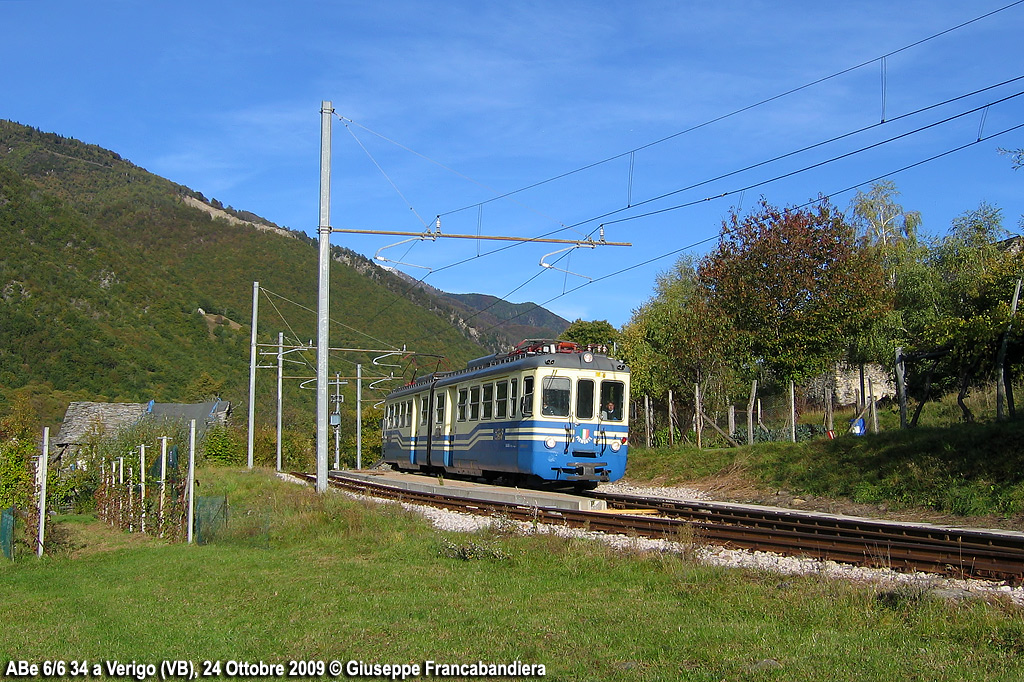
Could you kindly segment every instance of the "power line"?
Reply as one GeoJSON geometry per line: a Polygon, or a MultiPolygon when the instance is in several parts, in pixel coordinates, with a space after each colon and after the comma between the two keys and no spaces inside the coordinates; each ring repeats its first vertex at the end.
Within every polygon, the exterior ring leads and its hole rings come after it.
{"type": "MultiPolygon", "coordinates": [[[[341,327],[391,348],[397,351],[401,349],[394,345],[331,318],[328,318],[330,322],[341,327]]],[[[308,307],[287,298],[280,294],[261,288],[264,291],[269,295],[276,296],[282,300],[301,309],[316,315],[316,311],[308,307]]]]}
{"type": "MultiPolygon", "coordinates": [[[[883,63],[885,59],[1023,3],[1024,0],[1017,1],[889,52],[879,57],[863,62],[715,118],[630,150],[518,189],[498,195],[490,199],[439,214],[439,217],[459,212],[475,206],[479,207],[497,200],[508,197],[620,158],[633,155],[637,152],[663,143],[687,133],[691,132],[798,92],[879,61],[883,63]]],[[[881,122],[803,148],[705,181],[636,203],[632,203],[632,192],[630,188],[629,206],[570,225],[559,223],[561,228],[544,233],[545,238],[565,229],[570,229],[649,203],[780,160],[871,129],[880,125],[908,117],[1023,78],[1019,77],[963,95],[887,120],[883,114],[881,122]]],[[[400,300],[405,299],[412,290],[424,282],[429,275],[461,265],[481,257],[494,254],[530,241],[528,237],[520,242],[455,262],[433,270],[414,282],[400,295],[396,294],[395,298],[375,314],[373,321],[400,300]]],[[[490,191],[496,191],[428,157],[400,144],[353,121],[339,116],[344,121],[350,122],[387,141],[490,191]]],[[[737,191],[743,191],[844,158],[848,154],[755,184],[737,191]]],[[[709,200],[716,197],[710,197],[702,200],[607,223],[613,224],[680,208],[709,200]]],[[[508,294],[513,293],[538,277],[539,272],[508,294]]],[[[470,316],[467,321],[495,306],[496,302],[470,316]]],[[[941,121],[911,132],[916,132],[945,122],[941,121]]],[[[852,154],[878,146],[885,142],[863,148],[852,154]]],[[[889,139],[893,141],[911,133],[889,139]]]]}
{"type": "MultiPolygon", "coordinates": [[[[937,154],[839,190],[827,194],[818,199],[793,207],[798,209],[807,207],[821,201],[853,190],[866,184],[870,184],[950,155],[1002,135],[1024,128],[1024,123],[1022,123],[937,154]]],[[[596,278],[562,293],[534,306],[503,322],[506,323],[539,308],[543,308],[554,301],[590,285],[607,280],[703,245],[720,238],[724,234],[729,234],[728,228],[718,234],[692,243],[596,278]]],[[[727,196],[730,192],[722,195],[698,202],[691,203],[690,205],[727,196]]],[[[501,325],[495,325],[480,332],[485,334],[501,325]]]]}
{"type": "MultiPolygon", "coordinates": [[[[905,132],[846,153],[834,156],[828,159],[748,185],[739,189],[728,191],[718,195],[688,202],[669,207],[603,223],[600,227],[630,221],[697,205],[719,198],[763,186],[779,180],[794,176],[881,146],[944,124],[982,110],[987,110],[990,106],[1010,100],[1023,95],[1024,91],[1020,91],[988,103],[905,132]]],[[[649,203],[710,182],[728,177],[829,143],[877,127],[885,123],[877,123],[789,153],[768,160],[712,179],[641,202],[633,207],[649,203]]],[[[905,118],[1006,84],[1021,80],[1022,76],[957,97],[890,119],[890,122],[905,118]]],[[[529,284],[543,274],[544,270],[540,270],[514,289],[484,308],[475,312],[462,321],[467,322],[475,318],[494,307],[500,301],[505,299],[529,284]]],[[[620,209],[599,217],[576,223],[577,226],[620,212],[627,209],[620,209]]],[[[482,333],[498,328],[501,325],[493,325],[482,333]]],[[[579,289],[581,287],[576,287],[567,291],[563,291],[563,295],[579,289]]],[[[408,343],[414,343],[420,339],[416,339],[408,343]]],[[[413,287],[424,280],[420,279],[413,287]]],[[[592,281],[599,281],[604,278],[599,278],[592,281]]],[[[465,259],[462,263],[473,259],[465,259]]],[[[520,314],[525,314],[533,308],[520,314]]]]}
{"type": "MultiPolygon", "coordinates": [[[[1008,80],[911,111],[889,119],[868,125],[798,149],[778,155],[769,159],[732,171],[625,206],[570,225],[576,227],[602,219],[641,206],[651,203],[721,180],[839,141],[940,107],[1022,80],[1024,76],[1019,76],[1008,80]]],[[[1010,98],[1004,98],[979,108],[984,108],[1003,101],[1010,98]]],[[[964,114],[974,113],[975,109],[964,114]]]]}
{"type": "Polygon", "coordinates": [[[1019,92],[963,112],[880,141],[780,175],[748,185],[739,189],[725,192],[719,195],[705,198],[612,221],[605,222],[604,225],[616,224],[663,213],[694,205],[741,191],[746,191],[812,170],[907,137],[986,109],[991,106],[1024,95],[1024,90],[1019,92]]]}
{"type": "Polygon", "coordinates": [[[730,118],[841,76],[915,47],[1021,4],[1024,0],[1017,0],[1009,4],[929,36],[877,57],[817,79],[802,85],[740,108],[632,149],[522,187],[485,200],[441,213],[440,216],[453,214],[515,195],[625,157],[730,118]]]}

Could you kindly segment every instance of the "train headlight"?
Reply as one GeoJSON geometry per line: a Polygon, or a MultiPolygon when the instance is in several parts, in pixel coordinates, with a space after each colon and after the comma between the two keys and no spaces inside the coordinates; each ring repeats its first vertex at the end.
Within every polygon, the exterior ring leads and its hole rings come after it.
{"type": "Polygon", "coordinates": [[[556,444],[556,438],[549,436],[544,441],[545,446],[549,449],[553,449],[556,444]]]}
{"type": "Polygon", "coordinates": [[[620,440],[616,439],[611,441],[610,447],[613,452],[618,453],[621,448],[621,444],[620,440]]]}

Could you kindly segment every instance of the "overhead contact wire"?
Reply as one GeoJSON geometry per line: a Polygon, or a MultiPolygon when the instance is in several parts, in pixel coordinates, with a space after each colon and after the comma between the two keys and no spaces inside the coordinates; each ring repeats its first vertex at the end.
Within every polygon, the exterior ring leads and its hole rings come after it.
{"type": "Polygon", "coordinates": [[[885,59],[982,20],[1023,3],[1023,0],[1016,1],[882,55],[836,72],[730,112],[632,149],[525,186],[499,195],[483,201],[471,204],[439,214],[443,216],[460,212],[476,206],[503,199],[610,162],[669,141],[673,139],[770,103],[885,59]]]}

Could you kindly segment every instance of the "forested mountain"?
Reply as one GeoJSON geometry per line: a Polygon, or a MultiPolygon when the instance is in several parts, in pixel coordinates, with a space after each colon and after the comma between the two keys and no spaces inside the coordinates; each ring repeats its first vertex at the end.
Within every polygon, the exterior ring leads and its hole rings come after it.
{"type": "Polygon", "coordinates": [[[512,303],[491,295],[474,293],[458,294],[445,292],[392,268],[383,268],[405,281],[409,287],[422,290],[432,297],[449,305],[457,312],[460,319],[483,331],[480,336],[485,344],[497,350],[505,346],[513,346],[527,338],[558,338],[569,326],[569,321],[532,302],[512,303]]]}
{"type": "MultiPolygon", "coordinates": [[[[314,241],[302,233],[283,229],[252,214],[225,208],[194,191],[152,174],[106,149],[0,120],[0,415],[16,393],[30,395],[51,424],[69,400],[186,401],[217,393],[239,405],[246,402],[253,281],[261,282],[260,343],[276,343],[278,331],[303,342],[315,337],[317,254],[314,241]]],[[[520,339],[496,329],[481,333],[491,320],[470,319],[466,308],[424,289],[411,290],[406,282],[351,251],[335,248],[331,279],[331,346],[408,350],[444,356],[451,367],[520,339]]],[[[365,363],[369,374],[410,374],[437,367],[438,359],[391,361],[401,367],[378,368],[372,364],[374,352],[332,357],[331,373],[353,374],[355,362],[365,363]]],[[[311,391],[290,391],[311,404],[311,391]]]]}
{"type": "Polygon", "coordinates": [[[474,293],[470,294],[446,294],[446,296],[472,310],[481,311],[478,317],[489,322],[488,326],[499,325],[508,334],[519,339],[530,338],[557,338],[570,325],[568,321],[546,309],[530,302],[517,304],[506,301],[490,295],[474,293]]]}

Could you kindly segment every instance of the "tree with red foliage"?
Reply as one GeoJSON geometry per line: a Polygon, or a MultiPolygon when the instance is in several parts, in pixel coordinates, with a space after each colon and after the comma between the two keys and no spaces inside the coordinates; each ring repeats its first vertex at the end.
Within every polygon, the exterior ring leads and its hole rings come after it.
{"type": "Polygon", "coordinates": [[[882,269],[871,251],[858,242],[853,228],[847,224],[842,214],[823,198],[814,208],[775,208],[762,199],[757,209],[743,218],[734,212],[724,223],[717,248],[702,260],[698,275],[717,307],[730,318],[740,346],[745,349],[748,362],[785,379],[801,380],[823,372],[844,355],[850,339],[863,330],[871,318],[885,309],[887,298],[882,269]]]}

